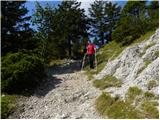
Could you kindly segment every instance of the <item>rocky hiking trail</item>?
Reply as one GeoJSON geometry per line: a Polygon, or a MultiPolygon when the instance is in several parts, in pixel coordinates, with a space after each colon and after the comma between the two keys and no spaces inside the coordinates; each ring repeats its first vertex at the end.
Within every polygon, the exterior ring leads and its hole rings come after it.
{"type": "Polygon", "coordinates": [[[32,118],[47,119],[51,119],[60,118],[58,119],[71,118],[75,119],[78,118],[88,118],[97,119],[101,118],[97,112],[96,112],[94,103],[95,103],[96,98],[101,94],[101,91],[93,87],[92,82],[93,81],[89,81],[87,77],[84,73],[80,71],[80,62],[76,61],[72,61],[72,63],[68,63],[48,70],[49,77],[45,80],[43,82],[40,87],[39,87],[35,90],[34,94],[29,97],[24,97],[18,101],[18,109],[8,118],[23,118],[27,119],[32,118]]]}

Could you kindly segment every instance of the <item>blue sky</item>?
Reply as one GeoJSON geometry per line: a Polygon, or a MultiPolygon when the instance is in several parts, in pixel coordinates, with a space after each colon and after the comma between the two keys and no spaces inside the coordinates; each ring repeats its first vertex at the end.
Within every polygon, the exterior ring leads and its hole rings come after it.
{"type": "MultiPolygon", "coordinates": [[[[29,0],[27,0],[27,2],[25,4],[26,7],[29,11],[27,15],[32,16],[32,15],[35,11],[35,5],[36,1],[34,0],[35,1],[29,0]]],[[[95,1],[93,0],[78,0],[76,1],[81,2],[81,8],[84,8],[86,16],[88,13],[88,8],[90,7],[90,3],[91,4],[95,1]]],[[[40,5],[44,7],[47,3],[52,6],[56,6],[61,3],[62,0],[54,1],[56,0],[47,0],[45,1],[41,0],[37,0],[40,4],[40,5]]],[[[123,7],[125,5],[126,1],[116,1],[112,0],[113,3],[117,2],[119,5],[123,7]]],[[[36,28],[36,27],[31,25],[32,28],[36,28]]]]}
{"type": "MultiPolygon", "coordinates": [[[[34,13],[35,9],[35,2],[37,1],[27,1],[25,4],[25,5],[29,11],[28,14],[28,15],[32,15],[34,13]]],[[[87,1],[81,0],[76,0],[82,2],[81,4],[81,8],[84,8],[86,12],[87,15],[88,7],[89,9],[91,2],[92,4],[94,0],[88,0],[90,1],[85,0],[87,1]]],[[[50,1],[45,1],[39,0],[38,2],[43,6],[44,6],[48,3],[53,6],[55,6],[61,3],[61,0],[57,1],[53,0],[55,1],[48,0],[50,1]]],[[[117,2],[120,6],[124,6],[126,2],[127,1],[111,1],[113,2],[117,2]]]]}

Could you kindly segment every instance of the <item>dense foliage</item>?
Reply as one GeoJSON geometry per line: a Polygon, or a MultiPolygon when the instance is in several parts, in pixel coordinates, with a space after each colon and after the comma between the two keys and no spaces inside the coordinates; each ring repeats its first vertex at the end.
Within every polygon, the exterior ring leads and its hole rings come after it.
{"type": "Polygon", "coordinates": [[[44,72],[44,68],[43,65],[42,60],[35,55],[31,52],[25,51],[20,51],[16,53],[9,53],[5,56],[2,59],[2,69],[1,67],[2,75],[2,82],[1,80],[2,88],[2,92],[6,92],[10,93],[17,92],[22,91],[20,90],[30,89],[36,86],[42,79],[44,75],[43,70],[44,72]]]}
{"type": "Polygon", "coordinates": [[[80,8],[80,2],[70,1],[63,1],[58,7],[54,8],[50,8],[52,7],[48,5],[44,8],[38,3],[36,3],[36,11],[34,15],[33,21],[38,27],[39,32],[38,33],[43,41],[45,40],[44,48],[46,48],[44,54],[47,58],[48,59],[53,59],[69,57],[78,57],[80,53],[79,52],[79,51],[84,43],[87,36],[87,25],[86,27],[87,20],[83,9],[80,8]]]}
{"type": "Polygon", "coordinates": [[[117,42],[121,43],[122,45],[126,45],[131,44],[134,40],[138,38],[142,35],[146,33],[146,32],[154,29],[158,27],[158,15],[157,17],[158,9],[158,2],[154,1],[153,0],[149,6],[146,5],[146,1],[128,1],[126,5],[124,7],[121,13],[121,17],[118,23],[118,25],[113,33],[113,39],[117,42]]]}
{"type": "Polygon", "coordinates": [[[1,33],[2,47],[2,55],[4,55],[11,51],[14,52],[18,51],[20,49],[32,49],[34,48],[32,36],[33,36],[33,32],[31,28],[29,27],[30,25],[29,21],[31,17],[29,16],[24,16],[26,15],[28,11],[26,7],[25,9],[24,3],[26,2],[22,1],[21,2],[17,1],[2,1],[1,4],[1,16],[2,14],[1,21],[1,33]]]}

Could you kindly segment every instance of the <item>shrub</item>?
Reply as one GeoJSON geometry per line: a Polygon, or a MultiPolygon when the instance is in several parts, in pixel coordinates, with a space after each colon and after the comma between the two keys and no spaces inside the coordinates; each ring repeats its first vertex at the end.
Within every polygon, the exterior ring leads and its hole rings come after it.
{"type": "Polygon", "coordinates": [[[1,97],[1,117],[2,119],[7,118],[10,113],[16,108],[16,104],[15,106],[14,102],[16,98],[16,96],[12,95],[6,95],[3,97],[1,97]]]}
{"type": "Polygon", "coordinates": [[[44,68],[43,63],[41,59],[31,52],[24,51],[22,52],[23,51],[15,53],[10,53],[3,57],[2,60],[2,92],[8,92],[10,93],[15,92],[19,92],[22,90],[34,88],[42,79],[44,75],[44,68]]]}

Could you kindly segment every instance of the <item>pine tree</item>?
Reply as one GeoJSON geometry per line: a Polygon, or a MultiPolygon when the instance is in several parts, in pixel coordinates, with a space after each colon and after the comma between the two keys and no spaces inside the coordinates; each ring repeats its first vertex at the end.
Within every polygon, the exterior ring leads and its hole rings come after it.
{"type": "Polygon", "coordinates": [[[105,18],[106,20],[105,12],[105,8],[104,10],[105,6],[105,3],[107,2],[103,1],[100,1],[96,0],[92,5],[91,3],[91,8],[89,8],[90,18],[91,31],[93,35],[94,36],[98,36],[99,40],[101,41],[101,45],[103,45],[105,40],[104,41],[106,28],[106,23],[105,18]]]}
{"type": "Polygon", "coordinates": [[[28,11],[25,7],[24,5],[25,1],[1,1],[1,12],[2,18],[1,17],[1,22],[2,46],[2,55],[4,55],[9,52],[15,52],[20,49],[32,49],[33,47],[34,46],[30,46],[28,40],[32,40],[28,37],[31,36],[32,36],[33,31],[32,30],[29,26],[30,25],[27,21],[31,20],[30,19],[30,16],[25,16],[28,11]]]}
{"type": "Polygon", "coordinates": [[[118,27],[115,30],[113,34],[113,39],[115,39],[115,40],[123,45],[129,44],[133,42],[136,38],[140,37],[140,35],[144,34],[149,28],[146,8],[146,1],[128,1],[126,5],[124,7],[121,13],[120,19],[118,23],[118,27]]]}
{"type": "Polygon", "coordinates": [[[120,5],[119,7],[117,3],[107,2],[105,6],[105,13],[107,17],[108,26],[107,24],[107,26],[109,33],[107,41],[111,41],[112,40],[112,36],[111,38],[112,35],[112,31],[116,28],[117,23],[120,18],[120,12],[121,8],[120,5]]]}
{"type": "Polygon", "coordinates": [[[92,5],[91,3],[91,8],[89,8],[90,16],[91,33],[92,31],[93,35],[91,36],[98,37],[98,40],[101,41],[101,45],[103,45],[105,40],[110,41],[111,41],[112,37],[111,36],[112,32],[115,28],[118,20],[119,20],[120,16],[120,9],[121,9],[116,2],[115,4],[111,2],[104,1],[100,1],[96,0],[92,5]]]}
{"type": "Polygon", "coordinates": [[[54,19],[53,22],[52,27],[54,31],[52,35],[59,41],[59,44],[60,48],[58,48],[64,52],[66,51],[67,55],[69,57],[73,56],[77,56],[79,48],[82,43],[81,40],[83,40],[83,38],[87,37],[87,27],[86,25],[87,21],[86,17],[84,13],[84,9],[80,9],[80,2],[72,1],[63,1],[56,10],[56,14],[54,19]],[[67,45],[67,49],[66,47],[67,45]]]}

